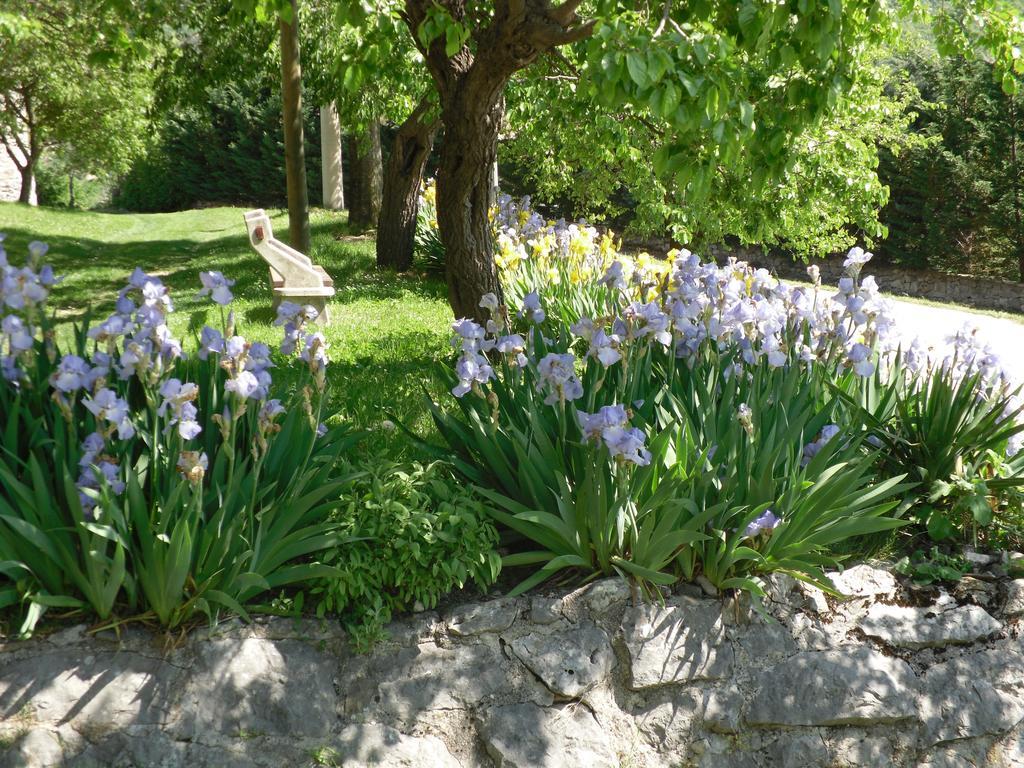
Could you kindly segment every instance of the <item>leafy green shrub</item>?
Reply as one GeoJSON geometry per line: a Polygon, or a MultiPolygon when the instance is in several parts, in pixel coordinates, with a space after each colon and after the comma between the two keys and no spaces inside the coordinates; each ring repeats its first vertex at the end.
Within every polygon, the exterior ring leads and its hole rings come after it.
{"type": "Polygon", "coordinates": [[[109,201],[111,189],[110,179],[96,176],[74,173],[74,168],[54,155],[44,155],[42,162],[37,166],[36,177],[38,202],[41,206],[60,207],[72,207],[80,209],[91,209],[104,205],[109,201]],[[69,172],[74,174],[69,188],[69,172]],[[74,200],[70,199],[73,191],[74,200]]]}
{"type": "MultiPolygon", "coordinates": [[[[29,633],[47,608],[89,610],[105,622],[136,618],[171,627],[225,610],[246,616],[244,605],[276,589],[336,573],[316,558],[347,540],[332,516],[347,479],[338,464],[356,438],[341,426],[329,430],[320,424],[327,361],[322,337],[304,327],[310,313],[295,305],[282,304],[285,339],[281,352],[300,355],[302,372],[295,390],[281,391],[286,401],[271,398],[270,349],[237,335],[230,313],[223,329],[203,328],[195,357],[186,360],[166,324],[172,301],[161,281],[137,269],[119,295],[116,313],[92,328],[77,328],[71,351],[60,351],[46,301],[56,280],[50,268],[40,264],[46,246],[32,242],[30,263],[22,269],[3,264],[0,412],[0,607],[21,604],[25,615],[21,633],[29,633]]],[[[230,283],[217,272],[202,273],[203,292],[223,306],[231,301],[230,283]]]]}
{"type": "MultiPolygon", "coordinates": [[[[280,94],[273,88],[258,79],[254,82],[225,83],[211,90],[203,105],[175,110],[167,116],[160,128],[158,138],[144,158],[136,162],[120,182],[113,198],[114,205],[130,210],[147,211],[183,210],[199,203],[241,203],[271,206],[285,204],[284,156],[280,94]]],[[[307,104],[304,118],[308,184],[311,200],[319,200],[321,182],[319,156],[319,125],[314,105],[307,104]]]]}
{"type": "Polygon", "coordinates": [[[345,503],[332,514],[340,532],[353,540],[349,545],[335,550],[324,561],[335,568],[338,574],[322,581],[313,593],[322,595],[317,613],[350,612],[350,626],[363,646],[377,637],[394,612],[420,608],[431,609],[450,591],[472,582],[483,591],[497,578],[501,562],[495,550],[499,540],[479,496],[454,480],[443,464],[402,466],[379,458],[362,464],[363,471],[345,488],[345,503]]]}
{"type": "Polygon", "coordinates": [[[998,372],[998,360],[978,346],[973,334],[957,334],[954,348],[946,359],[937,363],[924,362],[916,349],[887,373],[887,383],[879,377],[867,398],[854,406],[853,418],[862,421],[880,447],[883,472],[907,471],[910,480],[917,484],[913,517],[933,541],[977,539],[1014,531],[1018,537],[1024,526],[1021,488],[1024,484],[1024,452],[1019,452],[1019,442],[1024,436],[1024,423],[1018,421],[1024,407],[998,372]]]}

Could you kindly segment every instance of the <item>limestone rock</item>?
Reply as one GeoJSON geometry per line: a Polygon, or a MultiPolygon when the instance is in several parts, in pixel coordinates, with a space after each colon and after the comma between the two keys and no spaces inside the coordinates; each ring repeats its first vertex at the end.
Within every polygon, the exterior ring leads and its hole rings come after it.
{"type": "Polygon", "coordinates": [[[607,730],[602,727],[586,707],[571,705],[558,709],[545,709],[529,703],[491,707],[484,715],[480,730],[481,737],[497,768],[619,768],[620,762],[611,744],[607,730]]]}
{"type": "Polygon", "coordinates": [[[845,596],[853,597],[890,599],[894,597],[897,591],[897,581],[891,572],[870,566],[865,564],[861,564],[837,573],[829,574],[836,589],[845,596]]]}
{"type": "Polygon", "coordinates": [[[505,631],[514,623],[519,611],[519,603],[516,599],[500,598],[457,610],[452,614],[448,621],[448,628],[451,633],[460,636],[471,636],[486,633],[495,633],[505,631]]]}
{"type": "Polygon", "coordinates": [[[978,552],[968,547],[963,553],[963,557],[966,561],[979,568],[983,568],[994,563],[999,559],[997,556],[978,552]]]}
{"type": "Polygon", "coordinates": [[[346,727],[323,748],[325,755],[335,758],[337,763],[348,768],[410,768],[461,768],[460,764],[449,751],[442,740],[434,736],[415,737],[402,734],[393,728],[377,724],[354,724],[346,727]]]}
{"type": "Polygon", "coordinates": [[[775,768],[831,768],[833,763],[831,753],[819,732],[800,730],[784,732],[764,750],[768,764],[775,768]]]}
{"type": "MultiPolygon", "coordinates": [[[[407,616],[389,627],[390,639],[364,655],[354,654],[336,624],[272,619],[228,622],[188,636],[169,651],[149,632],[139,629],[100,639],[75,626],[48,637],[0,646],[0,768],[272,768],[323,765],[447,768],[507,767],[754,768],[895,766],[1024,768],[1024,647],[1017,618],[1002,633],[998,621],[977,605],[963,606],[940,588],[919,596],[934,601],[927,609],[889,606],[890,586],[874,569],[850,569],[860,596],[809,608],[806,589],[778,580],[780,622],[768,623],[711,599],[678,594],[663,605],[628,606],[622,581],[611,580],[567,595],[496,601],[453,611],[444,622],[435,613],[407,616]],[[875,649],[880,639],[896,647],[909,662],[875,649]]],[[[1023,580],[999,586],[993,606],[1005,600],[1011,614],[1024,614],[1023,580]]]]}
{"type": "Polygon", "coordinates": [[[183,673],[178,667],[161,659],[155,651],[152,656],[129,652],[114,652],[101,648],[89,653],[69,646],[62,650],[19,659],[4,666],[0,672],[0,715],[5,717],[20,716],[22,708],[30,705],[34,721],[42,724],[88,720],[93,728],[114,728],[127,723],[157,723],[166,721],[169,710],[178,699],[177,684],[183,673]]]}
{"type": "Polygon", "coordinates": [[[12,744],[4,749],[0,755],[0,768],[55,768],[63,763],[64,752],[57,734],[49,729],[41,726],[30,730],[23,734],[12,744]]]}
{"type": "Polygon", "coordinates": [[[500,696],[517,695],[524,699],[537,698],[530,693],[529,686],[545,692],[548,701],[552,696],[525,671],[521,674],[530,680],[517,680],[511,673],[511,665],[496,648],[498,638],[494,638],[494,646],[483,644],[443,648],[431,643],[425,643],[413,648],[396,650],[380,649],[371,656],[358,659],[338,676],[343,714],[397,719],[401,725],[416,723],[426,712],[467,709],[500,696]]]}
{"type": "Polygon", "coordinates": [[[737,685],[731,683],[729,686],[713,689],[707,697],[703,713],[703,723],[706,729],[721,733],[738,733],[741,728],[741,715],[743,703],[743,694],[737,685]]]}
{"type": "Polygon", "coordinates": [[[944,663],[927,669],[923,679],[924,694],[920,700],[920,716],[925,726],[925,736],[927,744],[999,734],[1008,731],[1024,718],[1024,652],[1004,648],[955,657],[944,663]]]}
{"type": "Polygon", "coordinates": [[[804,614],[796,614],[790,622],[789,628],[797,647],[801,650],[826,650],[840,643],[831,636],[826,625],[817,619],[804,614]]]}
{"type": "Polygon", "coordinates": [[[518,658],[556,695],[569,698],[577,697],[600,683],[608,676],[615,664],[615,658],[607,634],[591,622],[585,622],[568,630],[552,634],[532,633],[512,642],[511,647],[518,658]]]}
{"type": "Polygon", "coordinates": [[[717,601],[678,597],[665,606],[643,605],[628,609],[623,620],[623,636],[631,660],[631,687],[637,690],[665,684],[720,679],[731,673],[734,661],[734,651],[726,639],[721,613],[721,604],[717,601]]]}
{"type": "Polygon", "coordinates": [[[658,703],[646,703],[631,713],[638,729],[648,744],[659,753],[666,755],[684,755],[692,741],[695,730],[701,726],[709,728],[707,711],[702,714],[706,693],[694,687],[674,688],[671,697],[658,703]]]}
{"type": "Polygon", "coordinates": [[[581,597],[582,604],[592,613],[599,614],[606,612],[616,606],[625,604],[631,597],[631,589],[624,579],[616,577],[612,577],[596,581],[586,587],[581,597]]]}
{"type": "Polygon", "coordinates": [[[1024,579],[1016,579],[1006,583],[1006,599],[1004,611],[1007,616],[1016,616],[1024,614],[1024,579]]]}
{"type": "Polygon", "coordinates": [[[337,660],[300,641],[271,641],[249,638],[241,641],[226,639],[209,641],[202,644],[183,697],[183,717],[175,732],[180,738],[193,739],[210,732],[276,734],[298,736],[323,734],[335,725],[335,694],[333,682],[337,660]]]}
{"type": "Polygon", "coordinates": [[[561,612],[561,601],[556,599],[540,597],[532,597],[530,603],[529,621],[539,625],[547,625],[563,620],[563,616],[561,612]]]}
{"type": "Polygon", "coordinates": [[[791,655],[797,650],[797,644],[789,627],[777,621],[766,621],[754,616],[751,622],[743,626],[736,639],[736,644],[743,652],[749,662],[758,667],[762,667],[769,663],[791,655]]]}
{"type": "Polygon", "coordinates": [[[898,764],[894,757],[894,744],[885,737],[873,735],[874,731],[854,728],[844,728],[836,732],[831,732],[824,737],[828,746],[831,760],[828,768],[863,768],[867,766],[892,766],[898,764]]]}
{"type": "Polygon", "coordinates": [[[865,634],[891,646],[912,649],[969,644],[990,636],[1002,629],[1002,624],[980,607],[971,605],[938,612],[931,608],[894,606],[878,604],[871,607],[866,614],[858,620],[857,625],[865,634]]]}
{"type": "Polygon", "coordinates": [[[757,680],[754,695],[745,712],[745,722],[757,726],[864,725],[895,722],[912,718],[916,714],[915,696],[918,688],[915,676],[906,663],[864,647],[840,650],[800,652],[762,673],[757,680]]]}

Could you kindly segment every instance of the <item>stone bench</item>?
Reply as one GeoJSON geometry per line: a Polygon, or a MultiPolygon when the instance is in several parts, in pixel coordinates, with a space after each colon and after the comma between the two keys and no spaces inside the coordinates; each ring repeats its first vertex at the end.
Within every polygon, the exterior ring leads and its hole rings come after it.
{"type": "Polygon", "coordinates": [[[269,217],[263,209],[255,209],[244,214],[251,245],[267,263],[269,267],[273,307],[275,311],[283,300],[302,305],[311,305],[319,312],[318,322],[329,322],[327,300],[335,294],[333,281],[323,268],[314,264],[308,257],[275,238],[269,217]]]}

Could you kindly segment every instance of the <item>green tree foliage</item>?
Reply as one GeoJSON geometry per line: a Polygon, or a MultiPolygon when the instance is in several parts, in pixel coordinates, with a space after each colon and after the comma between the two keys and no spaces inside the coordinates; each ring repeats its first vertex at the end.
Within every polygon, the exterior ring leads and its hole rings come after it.
{"type": "Polygon", "coordinates": [[[890,201],[881,214],[890,234],[878,255],[891,262],[916,267],[1024,280],[1024,194],[1022,176],[1024,129],[1021,96],[1005,92],[998,72],[991,63],[954,58],[942,60],[923,46],[893,62],[894,71],[916,84],[921,96],[913,106],[917,116],[912,129],[924,142],[899,155],[883,151],[880,176],[891,189],[890,201]]]}
{"type": "Polygon", "coordinates": [[[0,144],[20,169],[23,181],[22,200],[27,201],[37,163],[46,151],[59,151],[63,164],[79,173],[115,174],[126,170],[141,150],[152,77],[145,48],[132,38],[118,16],[99,0],[8,0],[0,11],[0,144]]]}
{"type": "MultiPolygon", "coordinates": [[[[158,76],[155,82],[150,145],[145,157],[136,162],[119,184],[114,203],[128,209],[146,211],[180,210],[205,202],[241,202],[266,206],[286,204],[279,50],[276,27],[234,14],[230,3],[187,3],[165,18],[155,42],[158,76]]],[[[317,199],[320,190],[319,129],[315,97],[305,102],[306,174],[309,193],[317,199]]]]}
{"type": "MultiPolygon", "coordinates": [[[[813,169],[821,184],[803,182],[814,149],[830,138],[816,130],[842,130],[854,119],[857,89],[866,95],[874,75],[871,52],[896,41],[900,16],[917,16],[932,28],[944,54],[968,55],[980,49],[991,57],[1004,91],[1015,92],[1022,25],[1009,6],[997,0],[967,0],[938,7],[908,0],[892,6],[871,2],[786,3],[744,2],[622,2],[610,0],[526,3],[521,1],[413,0],[367,3],[350,0],[341,4],[349,24],[371,31],[381,16],[404,20],[437,85],[446,135],[438,182],[440,236],[447,250],[449,292],[455,314],[481,316],[476,302],[483,291],[499,289],[487,251],[486,207],[479,204],[488,178],[478,166],[492,157],[504,111],[504,91],[513,75],[539,59],[566,58],[581,76],[575,85],[607,114],[632,114],[657,137],[633,148],[650,159],[657,178],[671,180],[671,200],[688,220],[674,222],[681,232],[701,233],[739,222],[753,234],[766,232],[770,223],[739,215],[725,226],[713,221],[723,207],[710,201],[734,198],[746,202],[744,213],[787,199],[787,194],[806,206],[804,195],[821,195],[829,175],[846,178],[841,169],[813,169]]],[[[863,179],[866,188],[847,219],[864,220],[863,210],[885,199],[877,180],[863,179]]],[[[862,155],[861,167],[871,166],[874,151],[857,136],[837,151],[862,155]]],[[[834,232],[839,222],[827,204],[814,215],[800,217],[805,232],[811,230],[815,216],[834,232]]],[[[592,153],[608,155],[609,144],[597,144],[592,153]]],[[[364,65],[372,72],[374,56],[366,55],[364,65]]]]}
{"type": "Polygon", "coordinates": [[[789,162],[774,183],[753,190],[744,165],[719,163],[715,169],[715,192],[704,199],[690,201],[671,174],[652,175],[651,158],[665,142],[669,127],[646,111],[627,107],[609,111],[598,109],[567,53],[557,61],[543,62],[512,83],[509,92],[508,128],[499,155],[543,199],[568,201],[574,213],[591,218],[611,218],[638,234],[668,234],[694,248],[730,235],[751,243],[780,245],[799,253],[832,251],[851,245],[854,230],[874,238],[885,232],[878,222],[878,210],[887,201],[887,191],[876,175],[879,146],[896,154],[908,144],[906,132],[912,117],[907,110],[911,93],[891,80],[887,67],[867,64],[858,81],[825,118],[804,128],[792,141],[789,162]]]}
{"type": "MultiPolygon", "coordinates": [[[[267,78],[236,79],[206,90],[206,103],[176,106],[155,122],[157,139],[144,158],[140,159],[120,181],[114,200],[116,206],[137,211],[164,211],[183,210],[201,203],[241,203],[265,206],[282,206],[286,204],[283,136],[281,132],[281,98],[275,76],[271,73],[267,78]]],[[[319,127],[315,107],[305,104],[307,182],[310,195],[317,196],[320,188],[319,127]]]]}

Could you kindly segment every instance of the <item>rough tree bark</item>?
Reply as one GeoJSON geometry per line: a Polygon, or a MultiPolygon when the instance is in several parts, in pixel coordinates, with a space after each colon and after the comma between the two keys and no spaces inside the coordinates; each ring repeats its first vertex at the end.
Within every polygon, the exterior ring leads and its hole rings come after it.
{"type": "Polygon", "coordinates": [[[17,100],[13,94],[3,94],[3,107],[14,116],[15,129],[9,136],[0,131],[0,142],[21,176],[19,203],[31,204],[34,185],[34,171],[42,152],[36,125],[32,94],[28,91],[17,91],[17,100]],[[21,135],[17,129],[19,124],[24,126],[25,133],[21,135]]]}
{"type": "Polygon", "coordinates": [[[283,109],[287,197],[289,217],[289,239],[291,246],[306,254],[310,248],[310,232],[304,149],[303,120],[301,98],[301,74],[298,23],[298,0],[291,0],[292,20],[288,24],[283,18],[279,19],[280,36],[283,109]]]}
{"type": "Polygon", "coordinates": [[[355,232],[364,231],[376,226],[381,208],[383,182],[382,177],[382,161],[379,120],[373,119],[369,124],[364,135],[350,135],[348,142],[348,151],[350,163],[350,180],[349,225],[355,232]]]}
{"type": "Polygon", "coordinates": [[[432,114],[433,108],[431,99],[424,97],[399,129],[393,141],[384,176],[382,202],[378,221],[376,249],[378,267],[395,269],[402,272],[412,265],[419,192],[424,168],[432,148],[440,122],[432,114]]]}
{"type": "MultiPolygon", "coordinates": [[[[503,296],[493,259],[493,244],[488,216],[492,166],[496,157],[498,133],[504,113],[504,90],[513,73],[528,66],[542,53],[591,35],[593,22],[580,23],[575,11],[583,0],[570,0],[555,6],[547,0],[496,0],[493,16],[485,27],[470,29],[476,54],[466,45],[452,57],[445,53],[445,35],[424,48],[416,34],[436,0],[406,0],[403,17],[427,62],[439,93],[445,137],[438,175],[437,203],[440,237],[444,245],[449,302],[456,317],[469,317],[484,322],[487,314],[478,305],[483,293],[503,296]]],[[[459,23],[471,25],[463,0],[443,0],[439,4],[459,23]]]]}
{"type": "Polygon", "coordinates": [[[34,158],[29,158],[27,162],[19,169],[21,176],[21,185],[18,202],[25,204],[31,204],[32,201],[31,196],[34,180],[34,170],[35,162],[34,158]]]}

